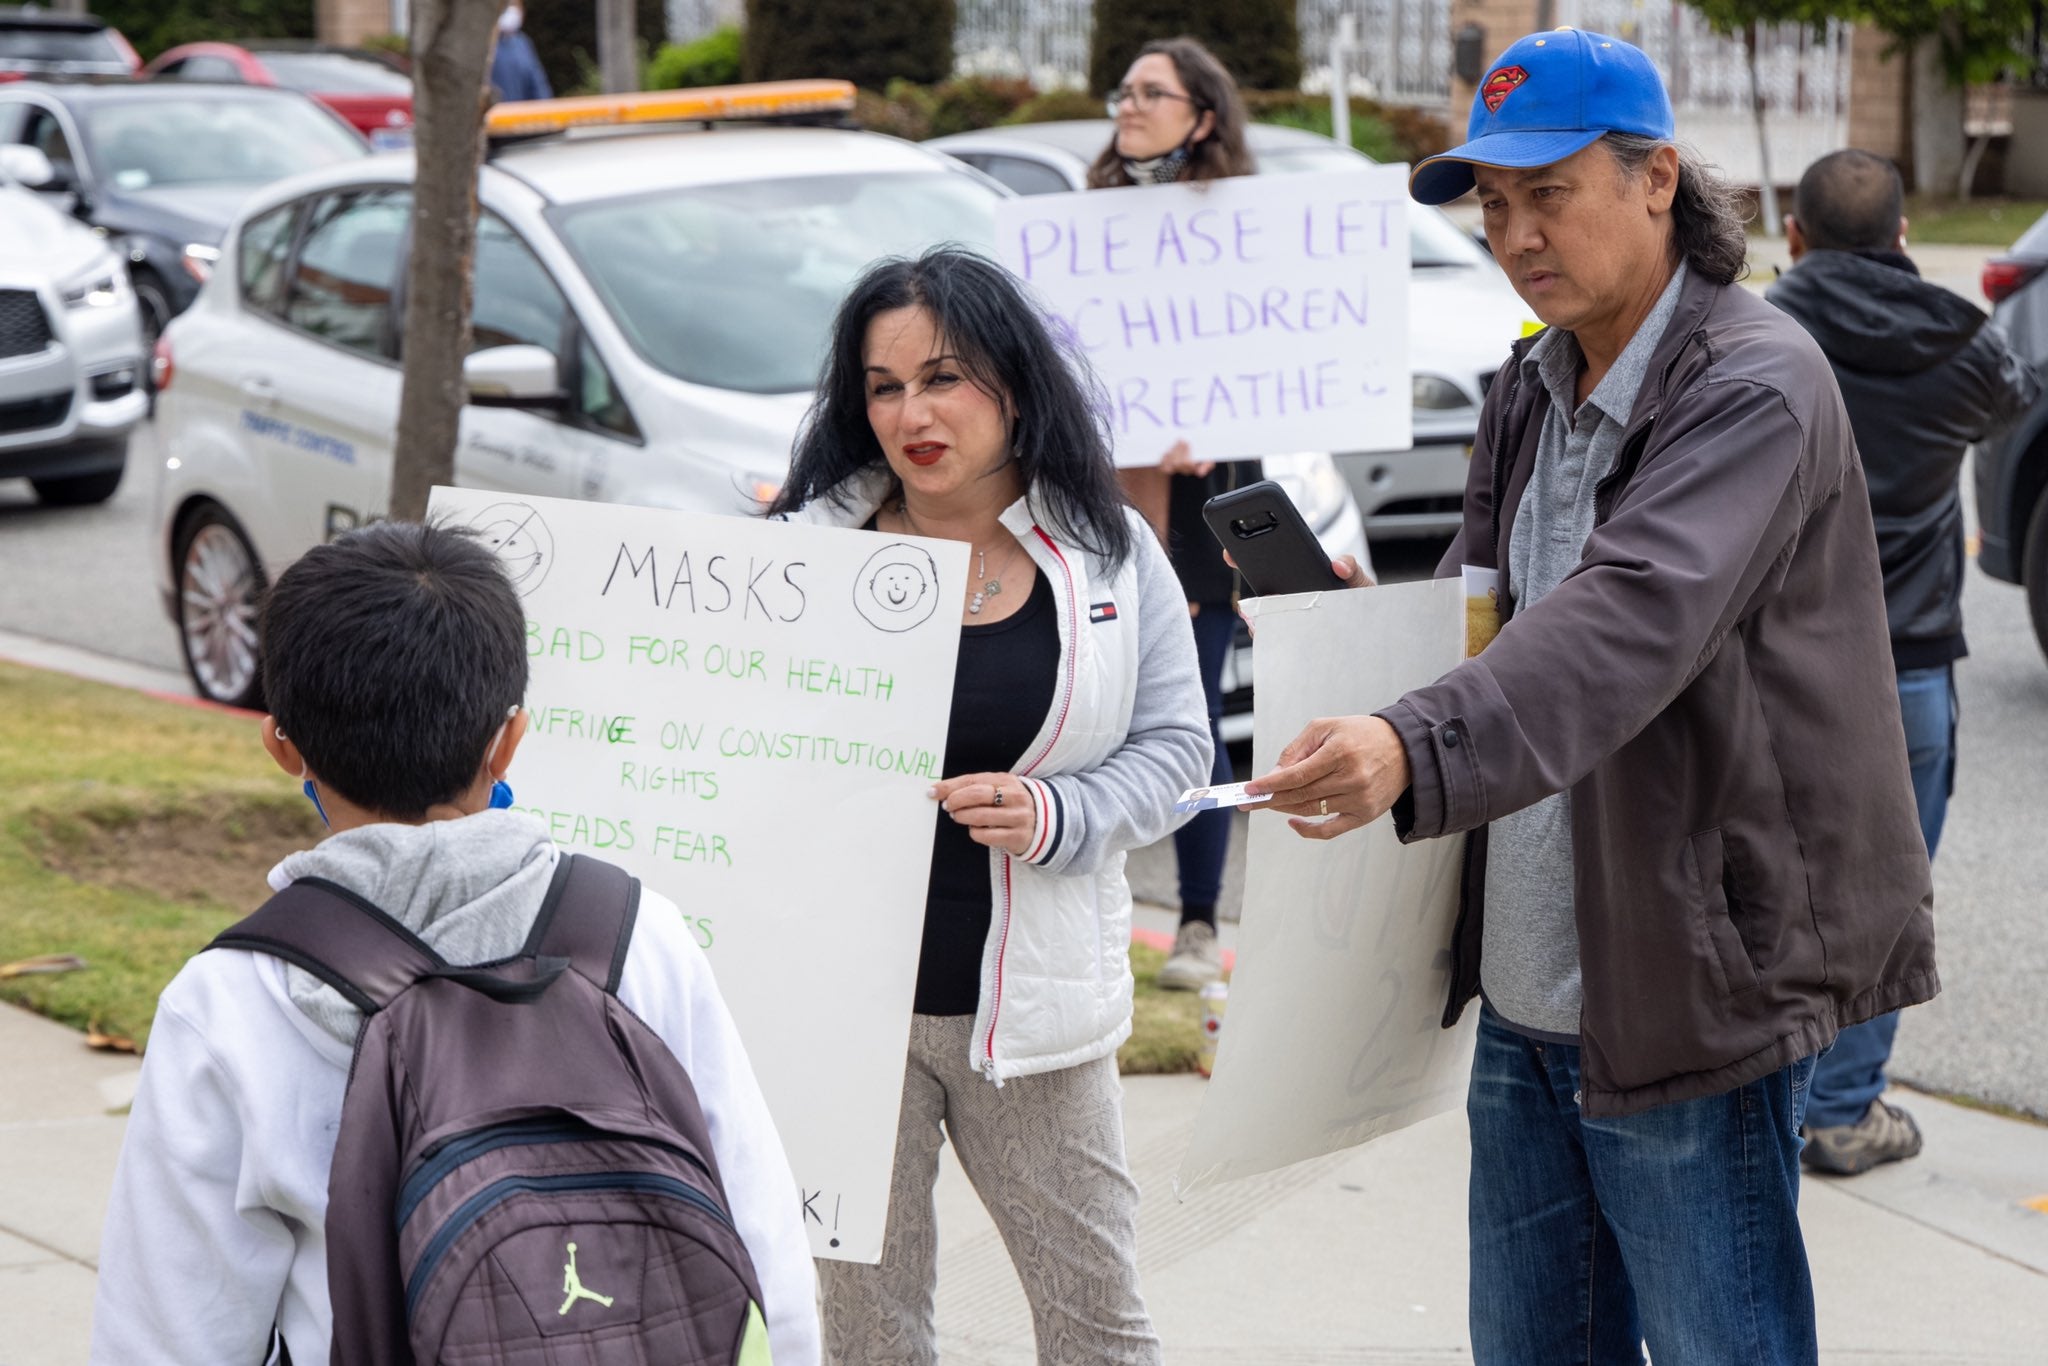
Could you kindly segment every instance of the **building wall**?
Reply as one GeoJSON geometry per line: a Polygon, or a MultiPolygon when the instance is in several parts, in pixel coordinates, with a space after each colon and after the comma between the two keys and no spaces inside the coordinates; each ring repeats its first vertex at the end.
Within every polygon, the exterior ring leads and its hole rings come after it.
{"type": "Polygon", "coordinates": [[[1908,77],[1903,58],[1885,59],[1882,54],[1889,38],[1874,29],[1858,26],[1852,35],[1848,145],[1887,157],[1904,166],[1910,159],[1907,119],[1908,77]]]}
{"type": "MultiPolygon", "coordinates": [[[[1555,7],[1547,0],[1451,0],[1451,33],[1454,46],[1459,32],[1469,24],[1478,24],[1485,32],[1482,62],[1487,63],[1518,39],[1542,28],[1556,26],[1550,19],[1555,7]]],[[[1454,70],[1451,81],[1450,120],[1453,136],[1462,141],[1468,117],[1476,95],[1476,85],[1461,79],[1454,70]]]]}
{"type": "Polygon", "coordinates": [[[316,36],[320,41],[353,46],[368,37],[394,32],[393,0],[316,0],[316,36]]]}
{"type": "Polygon", "coordinates": [[[2048,198],[2048,91],[2023,89],[2015,91],[2012,104],[2012,135],[2007,144],[2004,189],[2010,195],[2034,198],[2048,198]]]}

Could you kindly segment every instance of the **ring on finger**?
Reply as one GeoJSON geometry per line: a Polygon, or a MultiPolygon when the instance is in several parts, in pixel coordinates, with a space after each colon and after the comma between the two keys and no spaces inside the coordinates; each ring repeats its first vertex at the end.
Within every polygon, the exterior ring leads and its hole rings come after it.
{"type": "Polygon", "coordinates": [[[1004,805],[1005,792],[999,786],[994,789],[993,806],[1000,807],[1004,805]]]}
{"type": "Polygon", "coordinates": [[[1320,799],[1318,803],[1318,814],[1322,816],[1326,816],[1330,814],[1329,809],[1329,804],[1327,799],[1320,799]]]}

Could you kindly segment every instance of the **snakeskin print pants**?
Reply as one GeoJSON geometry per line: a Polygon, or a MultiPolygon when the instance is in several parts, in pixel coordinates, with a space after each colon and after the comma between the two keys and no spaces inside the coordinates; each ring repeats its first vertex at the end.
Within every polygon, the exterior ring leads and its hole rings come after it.
{"type": "Polygon", "coordinates": [[[1135,1257],[1139,1193],[1126,1165],[1119,1079],[1114,1056],[1067,1069],[1009,1080],[999,1089],[967,1065],[972,1017],[914,1016],[883,1254],[880,1265],[819,1261],[826,1357],[831,1366],[931,1366],[938,1361],[934,1317],[936,1238],[933,1195],[941,1142],[947,1140],[1002,1235],[1030,1303],[1040,1366],[1158,1366],[1162,1350],[1140,1295],[1135,1257]]]}

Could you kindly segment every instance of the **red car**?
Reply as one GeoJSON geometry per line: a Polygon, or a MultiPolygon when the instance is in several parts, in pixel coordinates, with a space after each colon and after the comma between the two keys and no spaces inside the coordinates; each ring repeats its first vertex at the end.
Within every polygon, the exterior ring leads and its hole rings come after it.
{"type": "Polygon", "coordinates": [[[327,105],[380,148],[410,144],[412,127],[412,81],[384,57],[366,50],[298,42],[272,41],[240,45],[212,42],[186,44],[164,52],[142,71],[145,78],[277,86],[301,92],[327,105]]]}

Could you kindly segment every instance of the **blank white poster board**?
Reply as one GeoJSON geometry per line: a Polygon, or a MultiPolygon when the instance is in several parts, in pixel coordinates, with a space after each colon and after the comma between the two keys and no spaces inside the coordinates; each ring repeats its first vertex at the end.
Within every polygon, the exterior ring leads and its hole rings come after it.
{"type": "Polygon", "coordinates": [[[1404,450],[1412,446],[1409,310],[1410,251],[1406,167],[1360,165],[1358,171],[1237,177],[1200,183],[1120,188],[1004,200],[997,208],[998,256],[1061,321],[1106,385],[1116,458],[1122,465],[1153,466],[1174,442],[1185,439],[1198,460],[1226,460],[1308,451],[1404,450]]]}
{"type": "MultiPolygon", "coordinates": [[[[1267,1171],[1364,1142],[1463,1104],[1478,1014],[1472,1009],[1453,1031],[1439,1028],[1450,979],[1449,943],[1456,913],[1463,840],[1455,837],[1402,846],[1389,817],[1328,842],[1304,840],[1278,815],[1253,808],[1239,949],[1215,1068],[1175,1184],[1178,1193],[1267,1171]]],[[[1367,714],[1448,673],[1464,656],[1463,586],[1456,579],[1252,601],[1258,656],[1255,768],[1268,772],[1281,749],[1316,717],[1367,714]]]]}
{"type": "Polygon", "coordinates": [[[709,958],[786,1146],[815,1255],[871,1263],[880,1257],[936,815],[927,791],[940,774],[950,709],[968,550],[959,542],[438,487],[430,515],[475,528],[509,568],[526,607],[531,725],[511,775],[520,807],[545,821],[559,846],[616,862],[677,903],[709,958]]]}

